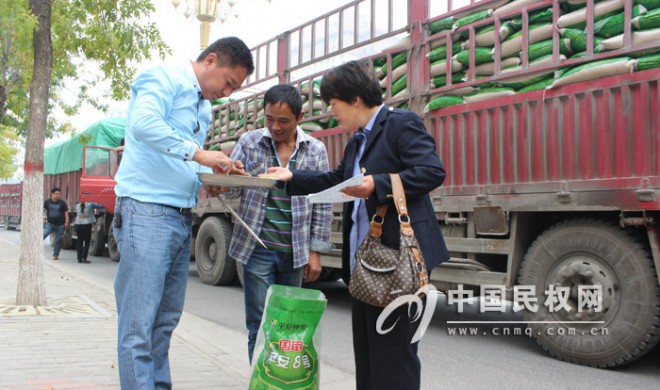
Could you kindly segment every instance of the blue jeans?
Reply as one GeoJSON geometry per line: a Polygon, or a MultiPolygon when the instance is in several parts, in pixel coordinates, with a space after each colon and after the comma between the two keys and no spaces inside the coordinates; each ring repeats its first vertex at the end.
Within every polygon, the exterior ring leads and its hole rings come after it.
{"type": "Polygon", "coordinates": [[[276,284],[301,287],[303,279],[304,267],[293,269],[293,255],[280,252],[256,247],[247,264],[242,265],[244,273],[243,280],[245,307],[246,325],[248,332],[248,353],[249,359],[251,363],[256,340],[264,309],[267,291],[271,284],[276,284]]]}
{"type": "Polygon", "coordinates": [[[53,252],[53,256],[59,256],[62,236],[65,230],[65,225],[55,225],[51,223],[47,223],[44,227],[43,234],[43,239],[46,239],[53,231],[56,234],[54,244],[53,252]]]}
{"type": "Polygon", "coordinates": [[[117,199],[115,213],[121,213],[122,226],[113,229],[121,256],[115,279],[114,286],[118,315],[118,359],[121,388],[125,390],[168,389],[172,388],[168,355],[172,333],[178,323],[183,310],[190,258],[192,214],[182,214],[173,208],[159,204],[147,203],[124,197],[117,199]]]}

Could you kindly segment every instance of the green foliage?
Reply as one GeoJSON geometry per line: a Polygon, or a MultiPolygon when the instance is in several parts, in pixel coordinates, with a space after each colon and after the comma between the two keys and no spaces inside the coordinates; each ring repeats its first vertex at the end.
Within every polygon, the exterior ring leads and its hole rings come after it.
{"type": "Polygon", "coordinates": [[[18,143],[18,137],[13,130],[4,126],[0,125],[0,180],[10,179],[15,171],[15,167],[14,163],[17,152],[16,144],[18,143]]]}
{"type": "MultiPolygon", "coordinates": [[[[154,10],[153,0],[52,0],[52,34],[53,50],[49,112],[60,110],[70,116],[77,114],[83,104],[88,104],[95,108],[103,110],[107,108],[103,101],[126,99],[130,94],[130,84],[135,75],[137,63],[155,56],[163,58],[172,51],[162,40],[159,32],[150,17],[154,10]],[[90,69],[99,68],[101,76],[90,74],[90,69]],[[82,85],[72,92],[71,85],[82,85]]],[[[26,136],[29,113],[29,87],[31,83],[33,55],[32,39],[37,20],[30,14],[28,0],[0,0],[0,124],[20,137],[26,136]]],[[[49,114],[46,137],[72,130],[68,123],[60,123],[49,114]]]]}

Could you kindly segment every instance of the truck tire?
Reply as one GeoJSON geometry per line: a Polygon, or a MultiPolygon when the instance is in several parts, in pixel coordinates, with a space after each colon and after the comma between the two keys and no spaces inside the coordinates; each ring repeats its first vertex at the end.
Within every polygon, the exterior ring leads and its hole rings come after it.
{"type": "Polygon", "coordinates": [[[228,257],[227,253],[232,233],[232,226],[230,222],[225,219],[213,216],[205,219],[202,223],[197,234],[195,245],[195,260],[199,277],[203,283],[213,285],[226,285],[232,283],[236,277],[236,262],[228,257]]]}
{"type": "Polygon", "coordinates": [[[94,256],[102,256],[104,252],[105,248],[105,242],[106,240],[104,230],[104,219],[102,216],[97,219],[95,224],[92,227],[91,237],[89,245],[89,253],[94,256]]]}
{"type": "Polygon", "coordinates": [[[121,255],[118,248],[116,240],[115,240],[113,228],[108,229],[108,236],[107,240],[108,252],[110,257],[113,262],[119,262],[121,257],[121,255]]]}
{"type": "Polygon", "coordinates": [[[522,286],[535,286],[538,310],[525,310],[525,321],[535,321],[529,325],[536,340],[550,355],[561,360],[594,367],[614,367],[628,363],[644,355],[656,345],[660,336],[660,291],[654,265],[646,249],[625,231],[601,221],[589,220],[571,220],[551,227],[538,237],[529,249],[521,266],[518,284],[522,286]],[[602,285],[602,309],[579,312],[578,308],[578,290],[580,285],[602,285]],[[545,291],[551,286],[571,288],[567,301],[571,310],[564,309],[551,311],[545,303],[548,295],[545,291]],[[569,321],[595,321],[589,324],[566,323],[569,321]]]}

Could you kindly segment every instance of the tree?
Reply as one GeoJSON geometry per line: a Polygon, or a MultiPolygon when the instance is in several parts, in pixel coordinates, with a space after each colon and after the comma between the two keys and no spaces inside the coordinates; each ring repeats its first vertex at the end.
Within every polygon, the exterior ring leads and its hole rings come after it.
{"type": "Polygon", "coordinates": [[[26,137],[26,146],[21,224],[21,252],[16,303],[20,305],[47,305],[43,276],[43,246],[34,244],[42,242],[43,150],[46,133],[61,128],[48,114],[56,104],[73,114],[84,101],[101,108],[101,103],[89,95],[90,88],[95,88],[101,81],[110,80],[110,97],[119,100],[130,95],[130,83],[134,76],[136,61],[150,58],[153,50],[162,58],[171,51],[162,41],[154,24],[145,20],[154,9],[151,0],[29,0],[29,9],[26,0],[0,0],[0,41],[2,52],[8,51],[8,60],[0,64],[8,67],[1,69],[0,102],[0,125],[26,137]],[[81,88],[75,101],[67,104],[60,97],[60,90],[72,80],[83,80],[85,86],[81,88]],[[82,74],[82,68],[89,63],[97,64],[103,76],[99,78],[82,74]],[[30,44],[25,43],[26,28],[33,38],[30,44]],[[26,54],[33,58],[33,65],[27,67],[26,54]]]}
{"type": "MultiPolygon", "coordinates": [[[[137,63],[156,55],[163,58],[172,51],[161,39],[159,31],[149,17],[155,10],[151,0],[53,0],[51,17],[53,50],[52,67],[48,105],[49,113],[58,108],[67,115],[75,115],[85,103],[104,111],[108,99],[123,100],[130,96],[130,84],[135,74],[137,63]],[[62,94],[70,85],[79,85],[72,98],[62,94]],[[89,72],[97,67],[100,72],[89,72]]],[[[29,92],[32,76],[32,31],[36,24],[36,19],[29,11],[28,0],[0,0],[0,125],[11,130],[23,139],[27,135],[29,112],[29,92]]],[[[75,131],[68,122],[61,123],[53,116],[49,114],[45,131],[46,136],[75,131]]],[[[0,173],[5,161],[0,160],[0,173]]]]}
{"type": "Polygon", "coordinates": [[[34,54],[33,76],[30,91],[30,111],[24,169],[23,199],[21,223],[21,252],[16,304],[21,305],[31,305],[46,306],[47,302],[43,274],[43,245],[35,245],[32,239],[39,231],[41,219],[39,214],[43,182],[43,158],[44,136],[47,118],[48,97],[51,75],[53,47],[51,37],[51,7],[50,0],[30,0],[30,10],[38,19],[38,25],[33,32],[34,54]]]}

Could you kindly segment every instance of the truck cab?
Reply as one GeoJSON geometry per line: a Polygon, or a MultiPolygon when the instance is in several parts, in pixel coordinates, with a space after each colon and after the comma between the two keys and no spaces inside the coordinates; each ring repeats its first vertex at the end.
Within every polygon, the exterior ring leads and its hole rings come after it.
{"type": "Polygon", "coordinates": [[[119,166],[124,147],[111,148],[98,146],[86,146],[84,150],[82,174],[80,178],[80,201],[92,202],[102,205],[105,210],[98,212],[96,222],[92,230],[92,237],[90,245],[90,251],[94,256],[102,255],[107,244],[109,255],[113,261],[119,261],[120,257],[111,227],[116,196],[114,190],[116,183],[114,178],[119,166]]]}

